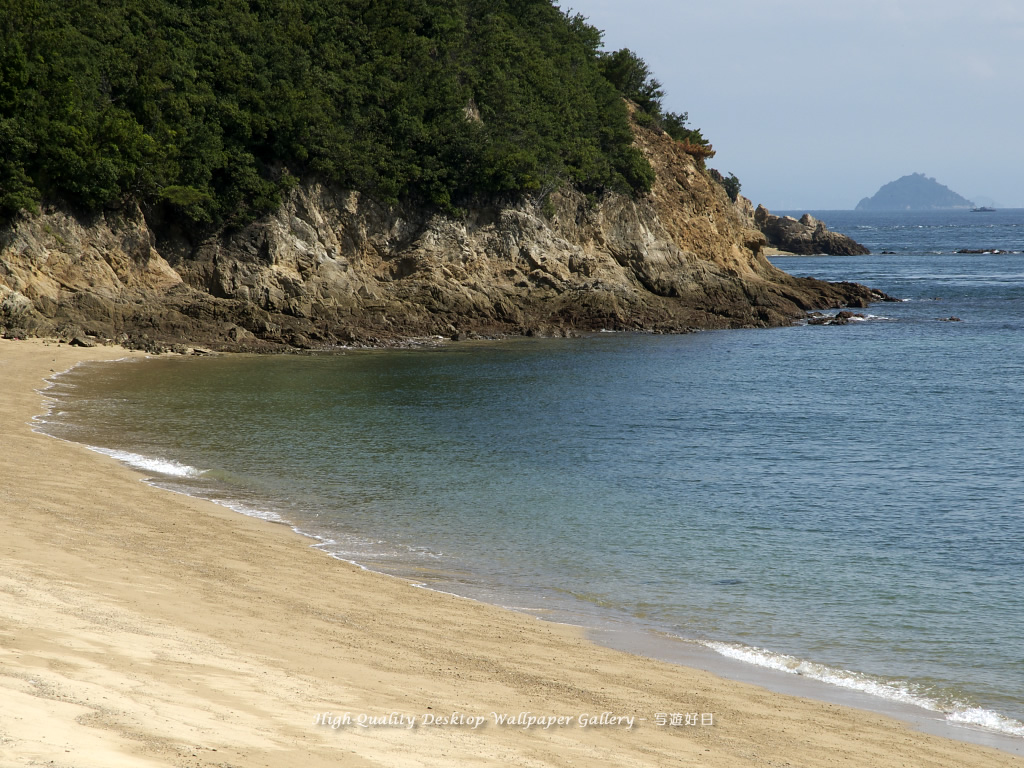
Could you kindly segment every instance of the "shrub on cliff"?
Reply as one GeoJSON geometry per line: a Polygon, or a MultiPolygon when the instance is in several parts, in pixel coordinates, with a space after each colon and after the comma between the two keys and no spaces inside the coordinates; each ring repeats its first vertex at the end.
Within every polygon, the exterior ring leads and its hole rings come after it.
{"type": "Polygon", "coordinates": [[[724,178],[723,185],[727,194],[732,202],[737,202],[741,188],[741,184],[739,180],[734,174],[730,173],[729,176],[724,178]]]}
{"type": "Polygon", "coordinates": [[[626,48],[609,53],[600,54],[599,61],[602,73],[619,91],[624,97],[636,103],[639,108],[633,119],[640,125],[660,128],[676,140],[684,143],[688,151],[700,160],[714,155],[714,151],[699,130],[687,127],[688,113],[663,112],[663,100],[665,95],[662,85],[652,74],[646,62],[630,49],[626,48]]]}
{"type": "Polygon", "coordinates": [[[741,183],[738,178],[731,172],[728,177],[723,176],[718,170],[713,168],[708,170],[709,174],[714,181],[721,185],[732,202],[737,202],[741,188],[741,183]]]}

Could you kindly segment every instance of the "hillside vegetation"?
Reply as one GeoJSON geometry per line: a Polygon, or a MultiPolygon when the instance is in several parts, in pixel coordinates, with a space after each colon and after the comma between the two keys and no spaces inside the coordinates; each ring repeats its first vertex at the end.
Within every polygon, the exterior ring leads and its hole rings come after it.
{"type": "Polygon", "coordinates": [[[283,192],[310,175],[390,201],[413,198],[450,212],[479,196],[540,196],[568,181],[586,191],[646,192],[654,179],[650,165],[633,145],[623,94],[642,102],[646,115],[697,146],[707,145],[699,133],[685,127],[685,115],[661,114],[661,86],[630,51],[603,53],[601,34],[580,16],[563,13],[548,0],[109,0],[9,0],[0,36],[0,219],[48,200],[61,200],[83,211],[114,209],[133,201],[194,223],[244,223],[279,207],[283,192]]]}

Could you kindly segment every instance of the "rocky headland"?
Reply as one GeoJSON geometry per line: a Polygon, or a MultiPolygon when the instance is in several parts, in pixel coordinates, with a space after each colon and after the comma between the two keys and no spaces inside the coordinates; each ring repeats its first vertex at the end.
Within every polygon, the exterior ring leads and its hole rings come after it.
{"type": "MultiPolygon", "coordinates": [[[[887,297],[864,286],[793,277],[773,267],[765,257],[764,215],[741,196],[735,204],[684,144],[656,130],[634,126],[636,140],[658,176],[651,193],[639,198],[610,193],[594,199],[568,186],[542,199],[481,203],[457,219],[410,203],[386,206],[365,195],[310,180],[296,187],[278,211],[239,229],[224,229],[199,237],[135,206],[84,217],[58,205],[45,206],[39,215],[19,217],[0,232],[0,329],[4,334],[104,340],[155,350],[178,344],[265,351],[345,345],[387,346],[413,339],[516,335],[570,335],[602,329],[659,332],[786,325],[814,309],[863,306],[887,297]]],[[[787,250],[805,240],[820,249],[822,225],[811,220],[800,225],[812,235],[788,241],[787,250]]]]}
{"type": "Polygon", "coordinates": [[[790,216],[776,216],[759,204],[754,216],[755,224],[767,239],[769,245],[780,250],[799,255],[825,254],[830,255],[866,255],[870,253],[868,249],[848,236],[830,231],[823,222],[806,213],[799,220],[790,216]]]}

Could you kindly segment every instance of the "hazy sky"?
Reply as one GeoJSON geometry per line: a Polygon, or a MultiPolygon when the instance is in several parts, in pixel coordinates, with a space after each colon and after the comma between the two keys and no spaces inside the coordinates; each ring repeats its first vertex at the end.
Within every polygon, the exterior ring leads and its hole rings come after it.
{"type": "Polygon", "coordinates": [[[1003,207],[1024,207],[1024,0],[628,0],[559,0],[560,7],[580,13],[604,33],[605,49],[631,48],[645,60],[666,90],[665,109],[689,113],[691,126],[700,128],[718,152],[708,165],[739,177],[744,195],[775,210],[850,209],[885,183],[914,172],[921,172],[982,205],[988,197],[1003,207]]]}

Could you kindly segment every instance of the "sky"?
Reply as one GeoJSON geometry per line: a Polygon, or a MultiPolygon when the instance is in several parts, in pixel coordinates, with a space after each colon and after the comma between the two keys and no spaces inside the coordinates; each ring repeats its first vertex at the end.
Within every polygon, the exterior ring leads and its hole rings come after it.
{"type": "Polygon", "coordinates": [[[923,173],[978,204],[1024,208],[1024,0],[634,0],[558,0],[563,10],[581,14],[604,33],[605,50],[629,48],[645,60],[665,91],[664,109],[689,114],[689,126],[699,128],[717,151],[707,165],[740,178],[742,194],[772,210],[844,210],[875,194],[882,185],[914,172],[923,173]]]}

